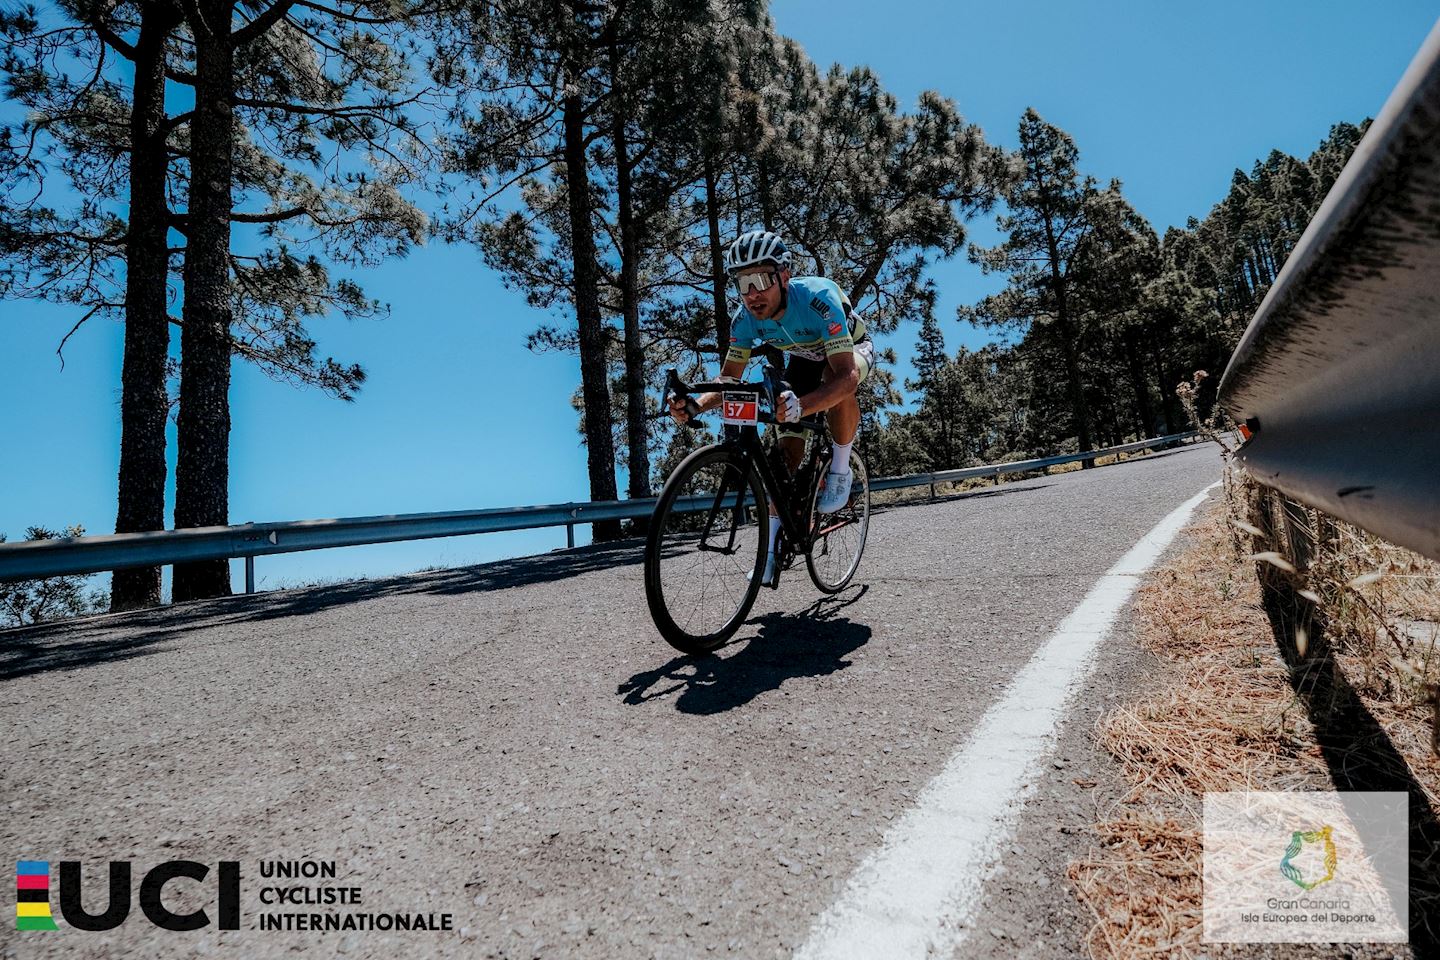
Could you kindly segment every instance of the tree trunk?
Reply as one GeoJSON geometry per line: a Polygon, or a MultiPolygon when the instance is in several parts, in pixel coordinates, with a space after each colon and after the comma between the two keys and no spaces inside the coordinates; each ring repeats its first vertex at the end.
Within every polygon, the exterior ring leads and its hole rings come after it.
{"type": "Polygon", "coordinates": [[[735,238],[747,232],[746,220],[741,182],[741,178],[732,166],[732,182],[734,186],[735,221],[735,238]]]}
{"type": "MultiPolygon", "coordinates": [[[[1066,281],[1060,270],[1060,254],[1051,219],[1046,215],[1045,224],[1053,289],[1056,301],[1056,324],[1060,337],[1067,371],[1067,390],[1076,427],[1080,453],[1092,449],[1090,426],[1084,395],[1079,363],[1077,336],[1069,315],[1066,281]]],[[[1082,469],[1088,469],[1094,466],[1093,458],[1082,461],[1082,469]]]]}
{"type": "MultiPolygon", "coordinates": [[[[592,228],[592,199],[585,148],[584,103],[578,92],[567,95],[563,102],[564,148],[579,341],[586,444],[591,500],[612,501],[617,499],[607,359],[599,296],[599,270],[592,228]]],[[[595,541],[619,539],[619,520],[596,522],[593,527],[595,541]]],[[[579,88],[572,76],[566,86],[570,91],[579,88]]]]}
{"type": "Polygon", "coordinates": [[[705,194],[713,288],[715,324],[717,336],[717,352],[722,361],[729,346],[730,334],[730,316],[726,300],[728,281],[724,268],[723,246],[720,230],[720,205],[717,193],[718,187],[712,158],[707,156],[704,165],[705,194]]]}
{"type": "Polygon", "coordinates": [[[1156,424],[1153,408],[1150,403],[1141,357],[1132,336],[1127,333],[1123,338],[1124,351],[1127,369],[1136,400],[1136,410],[1141,424],[1138,439],[1144,439],[1150,436],[1149,431],[1155,428],[1156,424]]]}
{"type": "MultiPolygon", "coordinates": [[[[611,80],[616,89],[612,96],[613,147],[615,152],[617,217],[620,236],[620,289],[624,336],[624,377],[626,396],[627,463],[628,475],[627,494],[633,499],[650,497],[648,444],[649,436],[645,399],[644,351],[640,333],[639,311],[638,266],[640,255],[640,225],[636,223],[632,184],[632,171],[626,127],[627,115],[626,105],[618,90],[621,67],[618,45],[612,43],[610,49],[611,80]]],[[[634,529],[637,534],[645,530],[644,520],[635,520],[634,529]]]]}
{"type": "Polygon", "coordinates": [[[1152,333],[1150,341],[1150,345],[1157,386],[1161,397],[1162,413],[1165,419],[1164,430],[1166,434],[1177,431],[1184,422],[1184,417],[1180,409],[1179,401],[1174,392],[1179,382],[1171,383],[1157,341],[1152,333]]]}
{"type": "MultiPolygon", "coordinates": [[[[178,12],[167,2],[142,4],[140,32],[135,47],[134,99],[130,119],[129,217],[126,246],[125,336],[122,372],[120,459],[115,533],[161,530],[165,528],[167,387],[166,370],[169,339],[168,294],[168,210],[165,192],[167,168],[165,93],[165,42],[178,24],[178,12]]],[[[161,598],[161,567],[119,569],[112,574],[111,612],[159,605],[161,598]]]]}
{"type": "Polygon", "coordinates": [[[859,304],[867,287],[875,282],[888,256],[891,243],[885,242],[867,264],[864,271],[852,288],[849,298],[853,306],[859,304]]]}
{"type": "MultiPolygon", "coordinates": [[[[192,24],[196,54],[195,114],[191,124],[190,184],[187,249],[184,267],[184,293],[175,519],[176,529],[228,524],[228,464],[230,359],[230,253],[232,196],[232,156],[235,134],[231,102],[234,96],[234,52],[231,39],[234,0],[210,0],[197,4],[200,22],[192,24]]],[[[173,594],[176,602],[230,594],[229,561],[215,560],[175,564],[173,594]]]]}

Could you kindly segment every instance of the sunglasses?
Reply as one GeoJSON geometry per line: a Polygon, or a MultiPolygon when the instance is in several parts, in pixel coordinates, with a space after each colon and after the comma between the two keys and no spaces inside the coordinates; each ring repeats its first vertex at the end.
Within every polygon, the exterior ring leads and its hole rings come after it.
{"type": "Polygon", "coordinates": [[[757,291],[764,291],[778,281],[778,275],[771,271],[744,273],[735,277],[735,281],[739,294],[743,296],[752,290],[757,291]]]}

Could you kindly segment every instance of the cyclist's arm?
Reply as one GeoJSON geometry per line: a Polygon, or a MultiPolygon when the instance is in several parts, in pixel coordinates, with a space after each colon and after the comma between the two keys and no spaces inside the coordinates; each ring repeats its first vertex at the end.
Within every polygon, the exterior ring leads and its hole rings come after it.
{"type": "MultiPolygon", "coordinates": [[[[727,378],[738,381],[744,372],[747,361],[728,358],[721,368],[720,379],[727,378]]],[[[706,393],[694,397],[697,408],[696,412],[703,412],[718,406],[722,399],[720,393],[706,393]]],[[[683,422],[689,418],[684,401],[672,394],[668,399],[670,415],[679,422],[683,422]]]]}
{"type": "MultiPolygon", "coordinates": [[[[748,360],[738,360],[727,358],[720,371],[720,379],[728,378],[737,381],[743,376],[748,360]]],[[[700,411],[706,411],[714,408],[720,404],[722,398],[720,393],[706,393],[696,398],[700,411]]]]}
{"type": "Polygon", "coordinates": [[[855,362],[853,348],[849,351],[829,353],[826,360],[830,375],[818,389],[799,398],[803,415],[809,415],[829,409],[857,392],[860,380],[859,370],[855,362]]]}

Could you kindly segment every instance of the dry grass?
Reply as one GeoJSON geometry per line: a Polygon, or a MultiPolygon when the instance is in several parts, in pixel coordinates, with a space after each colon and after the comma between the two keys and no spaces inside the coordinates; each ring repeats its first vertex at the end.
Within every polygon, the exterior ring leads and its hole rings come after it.
{"type": "Polygon", "coordinates": [[[1232,520],[1238,545],[1258,554],[1278,554],[1279,562],[1270,559],[1262,570],[1264,578],[1294,594],[1302,608],[1295,641],[1302,656],[1309,639],[1304,628],[1323,632],[1346,679],[1407,761],[1434,805],[1440,805],[1440,652],[1440,564],[1330,517],[1267,492],[1248,487],[1243,490],[1249,511],[1248,520],[1232,520]]]}
{"type": "Polygon", "coordinates": [[[1347,680],[1405,758],[1433,805],[1440,806],[1440,760],[1431,749],[1433,684],[1440,670],[1434,648],[1440,609],[1436,565],[1311,512],[1309,531],[1253,515],[1256,491],[1243,477],[1227,474],[1227,505],[1217,505],[1191,532],[1191,546],[1139,589],[1135,606],[1138,642],[1166,663],[1160,688],[1103,716],[1096,731],[1100,744],[1118,759],[1129,790],[1118,813],[1094,826],[1101,845],[1069,867],[1069,877],[1095,919],[1085,943],[1092,957],[1213,956],[1231,952],[1201,941],[1201,801],[1206,791],[1331,789],[1328,769],[1303,704],[1295,694],[1262,603],[1260,580],[1283,579],[1313,605],[1313,620],[1300,620],[1296,645],[1307,646],[1306,622],[1323,631],[1347,680]],[[1301,555],[1276,529],[1303,540],[1301,555]]]}
{"type": "Polygon", "coordinates": [[[1129,814],[1096,826],[1101,848],[1086,860],[1069,865],[1069,878],[1086,904],[1097,914],[1088,936],[1086,946],[1090,955],[1112,957],[1193,956],[1200,947],[1202,854],[1201,837],[1196,830],[1171,819],[1142,814],[1129,814]]]}

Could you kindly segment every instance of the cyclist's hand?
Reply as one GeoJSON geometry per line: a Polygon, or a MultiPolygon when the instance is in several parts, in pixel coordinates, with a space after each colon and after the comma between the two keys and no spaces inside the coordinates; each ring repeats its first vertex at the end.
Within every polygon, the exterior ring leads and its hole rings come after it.
{"type": "Polygon", "coordinates": [[[677,424],[683,425],[691,418],[684,399],[674,394],[670,394],[666,397],[670,414],[677,424]]]}
{"type": "Polygon", "coordinates": [[[800,401],[794,392],[788,390],[782,392],[776,399],[776,418],[781,422],[790,422],[799,420],[802,414],[800,401]]]}

